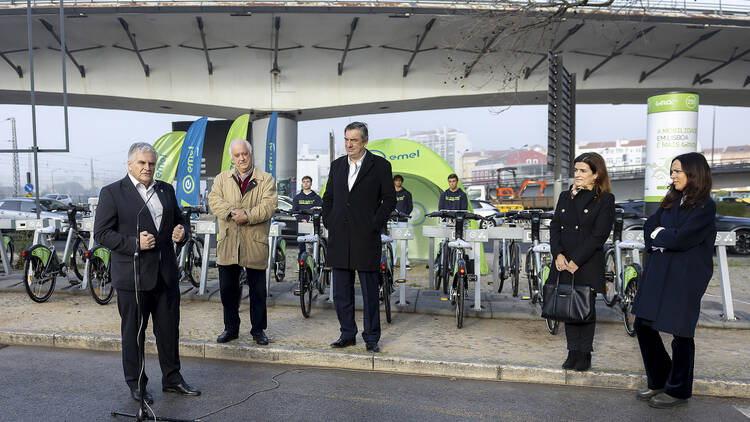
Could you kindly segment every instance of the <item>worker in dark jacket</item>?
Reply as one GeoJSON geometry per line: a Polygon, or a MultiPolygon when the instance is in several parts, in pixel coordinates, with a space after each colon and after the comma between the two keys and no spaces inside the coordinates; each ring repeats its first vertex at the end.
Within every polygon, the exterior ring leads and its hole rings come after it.
{"type": "MultiPolygon", "coordinates": [[[[576,285],[587,285],[597,293],[604,293],[605,285],[604,281],[605,263],[603,247],[611,231],[614,219],[614,196],[611,192],[611,185],[604,160],[598,153],[584,153],[575,158],[575,182],[569,191],[564,192],[560,195],[550,227],[550,242],[551,252],[555,260],[550,272],[547,282],[556,282],[558,277],[561,284],[569,284],[574,281],[576,285]]],[[[595,313],[592,322],[565,324],[568,354],[562,368],[583,371],[590,369],[595,327],[595,313]]]]}
{"type": "Polygon", "coordinates": [[[468,199],[466,193],[458,187],[458,177],[455,173],[448,176],[449,188],[442,193],[439,199],[438,210],[468,210],[468,199]]]}
{"type": "MultiPolygon", "coordinates": [[[[403,178],[399,173],[393,177],[396,199],[396,210],[402,213],[409,215],[413,210],[413,202],[411,193],[403,187],[403,178]]],[[[397,220],[397,227],[408,227],[408,218],[404,217],[399,217],[397,220]]],[[[405,263],[406,269],[411,269],[408,257],[408,241],[403,242],[406,253],[405,263]]],[[[397,250],[395,255],[394,264],[398,264],[400,257],[400,252],[397,250]]],[[[397,249],[401,242],[396,242],[397,249]]]]}
{"type": "Polygon", "coordinates": [[[692,394],[693,371],[695,348],[694,340],[695,328],[699,317],[701,300],[713,273],[713,251],[716,235],[715,221],[716,205],[710,197],[712,182],[711,172],[704,156],[698,153],[689,153],[678,156],[672,161],[670,175],[672,183],[657,212],[649,217],[644,227],[644,240],[649,257],[634,303],[633,312],[636,316],[634,323],[648,381],[648,387],[638,392],[637,398],[648,402],[651,407],[668,408],[686,403],[692,394]],[[664,347],[659,331],[673,334],[671,359],[664,347]]]}
{"type": "MultiPolygon", "coordinates": [[[[295,213],[315,207],[322,207],[322,200],[318,194],[311,189],[312,183],[312,177],[306,175],[301,180],[303,189],[293,198],[293,206],[291,212],[295,213]]],[[[311,216],[303,214],[300,214],[296,216],[297,223],[311,221],[311,216]]],[[[303,242],[299,242],[299,252],[301,253],[305,251],[306,244],[303,242]]]]}

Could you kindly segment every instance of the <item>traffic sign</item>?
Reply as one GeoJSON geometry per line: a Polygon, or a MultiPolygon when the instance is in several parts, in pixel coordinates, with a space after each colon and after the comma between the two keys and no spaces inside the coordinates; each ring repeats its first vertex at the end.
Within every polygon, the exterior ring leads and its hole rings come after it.
{"type": "Polygon", "coordinates": [[[31,183],[27,183],[24,188],[26,192],[30,193],[33,192],[34,188],[34,187],[31,183]]]}

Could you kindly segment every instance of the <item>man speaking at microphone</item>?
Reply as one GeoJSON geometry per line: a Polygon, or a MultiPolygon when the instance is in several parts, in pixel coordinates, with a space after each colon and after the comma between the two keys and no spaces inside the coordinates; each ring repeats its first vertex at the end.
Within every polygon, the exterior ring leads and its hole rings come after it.
{"type": "MultiPolygon", "coordinates": [[[[131,145],[128,155],[128,176],[101,189],[94,227],[95,242],[111,250],[111,275],[113,287],[117,290],[117,303],[121,319],[122,355],[124,374],[133,399],[140,401],[138,382],[140,373],[139,358],[139,345],[143,345],[149,314],[152,318],[162,376],[163,391],[195,396],[201,392],[187,384],[180,373],[179,344],[179,318],[180,292],[178,286],[178,271],[174,249],[175,241],[180,247],[189,237],[190,227],[181,214],[172,185],[153,179],[157,156],[155,149],[150,144],[138,142],[131,145]],[[140,246],[138,261],[140,317],[137,312],[136,291],[134,268],[134,254],[140,246]]],[[[147,403],[153,403],[153,397],[146,387],[148,379],[145,374],[141,380],[141,390],[147,403]]]]}

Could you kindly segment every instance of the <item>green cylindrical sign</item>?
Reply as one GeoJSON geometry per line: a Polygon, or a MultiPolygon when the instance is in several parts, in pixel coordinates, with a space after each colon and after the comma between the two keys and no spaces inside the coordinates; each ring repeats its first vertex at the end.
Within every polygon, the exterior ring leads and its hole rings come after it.
{"type": "Polygon", "coordinates": [[[670,175],[670,167],[672,159],[676,156],[684,153],[697,151],[697,136],[699,95],[694,93],[668,93],[649,97],[648,101],[647,136],[645,175],[644,181],[645,185],[644,193],[646,205],[646,213],[650,215],[658,208],[658,204],[668,191],[671,182],[670,175]]]}

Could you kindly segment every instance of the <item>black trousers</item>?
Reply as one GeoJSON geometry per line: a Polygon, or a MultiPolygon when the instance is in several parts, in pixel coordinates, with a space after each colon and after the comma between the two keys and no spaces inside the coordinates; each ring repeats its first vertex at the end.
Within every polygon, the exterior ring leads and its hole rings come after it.
{"type": "Polygon", "coordinates": [[[690,337],[684,337],[674,336],[672,343],[672,358],[668,355],[659,332],[652,327],[649,321],[636,318],[634,324],[639,345],[648,381],[648,389],[659,389],[663,388],[668,395],[682,399],[689,399],[692,395],[693,373],[695,349],[694,339],[690,337]]]}
{"type": "Polygon", "coordinates": [[[246,271],[249,289],[249,296],[251,328],[250,332],[253,336],[261,334],[267,327],[267,317],[265,271],[241,267],[240,265],[218,265],[219,275],[220,293],[224,317],[224,329],[233,333],[238,333],[240,325],[239,308],[241,299],[240,272],[246,271]]]}
{"type": "MultiPolygon", "coordinates": [[[[139,292],[143,328],[138,337],[140,319],[137,312],[136,301],[136,292],[117,289],[117,304],[121,319],[122,353],[123,368],[126,382],[132,391],[137,389],[140,370],[139,362],[140,358],[138,343],[143,344],[149,316],[151,316],[153,323],[153,331],[156,341],[159,361],[162,373],[162,385],[175,385],[184,381],[180,373],[179,343],[180,295],[178,285],[168,286],[160,275],[156,287],[152,290],[139,292]]],[[[144,389],[149,378],[145,374],[140,383],[144,389]]]]}
{"type": "MultiPolygon", "coordinates": [[[[355,339],[358,330],[355,320],[355,290],[354,286],[355,276],[355,270],[333,269],[333,284],[334,302],[337,315],[340,324],[341,338],[348,340],[355,339]]],[[[364,328],[362,335],[365,342],[378,342],[381,334],[379,307],[379,271],[358,271],[362,292],[364,311],[364,328]]]]}
{"type": "Polygon", "coordinates": [[[565,331],[567,343],[567,349],[570,351],[576,351],[586,353],[591,353],[593,350],[593,342],[595,333],[596,319],[596,309],[594,306],[593,311],[593,319],[591,322],[583,323],[565,323],[565,331]]]}

